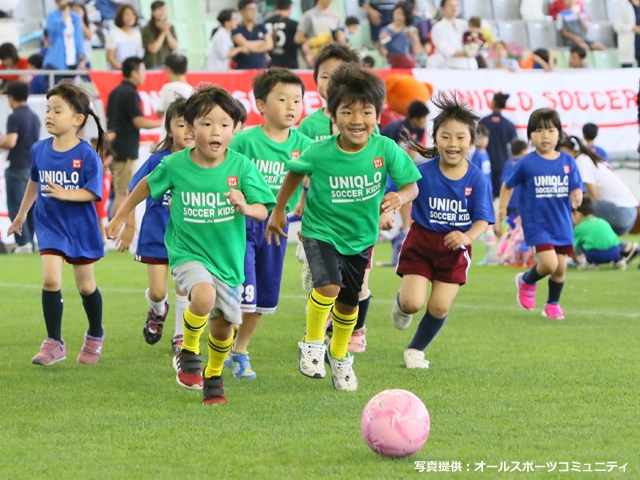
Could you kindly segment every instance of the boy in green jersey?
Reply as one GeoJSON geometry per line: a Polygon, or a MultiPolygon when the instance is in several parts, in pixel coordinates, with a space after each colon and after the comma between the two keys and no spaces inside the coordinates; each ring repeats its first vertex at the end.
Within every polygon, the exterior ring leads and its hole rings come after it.
{"type": "MultiPolygon", "coordinates": [[[[292,128],[300,119],[305,85],[297,74],[284,69],[272,69],[256,77],[253,82],[253,90],[257,108],[264,117],[265,124],[236,134],[230,144],[230,148],[246,156],[254,162],[275,196],[278,192],[286,174],[288,163],[299,156],[313,141],[292,128]]],[[[249,360],[247,349],[250,340],[263,314],[271,314],[275,312],[278,303],[286,243],[267,245],[265,237],[266,220],[261,222],[247,218],[247,247],[244,266],[245,279],[241,305],[243,319],[225,366],[229,367],[236,378],[252,379],[256,377],[249,360]]],[[[293,211],[300,200],[301,187],[291,198],[285,209],[286,214],[293,211]]]]}
{"type": "Polygon", "coordinates": [[[313,278],[313,289],[308,300],[306,337],[299,344],[300,352],[299,371],[313,379],[325,377],[324,358],[326,352],[331,367],[333,384],[336,389],[352,391],[357,389],[357,380],[352,367],[354,358],[346,351],[358,314],[358,304],[370,248],[377,240],[380,213],[395,211],[415,198],[418,192],[416,182],[421,176],[409,156],[392,140],[373,133],[383,107],[385,88],[383,81],[374,74],[353,65],[341,65],[332,76],[328,88],[328,111],[340,134],[313,144],[297,159],[288,163],[289,170],[277,196],[277,203],[267,225],[267,241],[271,242],[273,236],[277,245],[286,236],[286,206],[306,174],[311,178],[302,225],[302,240],[313,278]],[[331,311],[334,328],[333,337],[323,346],[325,320],[331,311]],[[400,189],[384,196],[387,173],[400,189]]]}
{"type": "Polygon", "coordinates": [[[203,390],[203,404],[225,404],[226,400],[221,374],[224,361],[231,347],[233,324],[241,324],[240,287],[244,280],[243,268],[246,239],[246,217],[259,221],[264,220],[275,203],[273,194],[254,163],[244,156],[227,148],[242,114],[237,103],[224,89],[209,86],[195,92],[187,101],[184,118],[194,137],[195,147],[167,156],[159,166],[139,183],[107,226],[106,231],[112,238],[117,234],[129,212],[150,195],[155,199],[161,198],[169,190],[172,194],[171,212],[165,238],[172,274],[179,289],[189,295],[190,303],[184,314],[184,336],[182,348],[173,360],[178,383],[186,388],[203,390]],[[203,381],[199,341],[208,321],[210,330],[208,341],[209,358],[203,381]]]}

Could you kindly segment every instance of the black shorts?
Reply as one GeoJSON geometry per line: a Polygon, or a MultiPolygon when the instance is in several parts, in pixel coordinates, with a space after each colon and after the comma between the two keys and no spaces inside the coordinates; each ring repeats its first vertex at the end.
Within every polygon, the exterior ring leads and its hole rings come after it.
{"type": "Polygon", "coordinates": [[[302,241],[313,280],[314,288],[330,285],[337,285],[341,287],[337,300],[347,305],[355,307],[359,304],[359,295],[362,288],[366,268],[369,261],[369,247],[356,255],[341,255],[331,243],[309,238],[303,237],[302,241]]]}

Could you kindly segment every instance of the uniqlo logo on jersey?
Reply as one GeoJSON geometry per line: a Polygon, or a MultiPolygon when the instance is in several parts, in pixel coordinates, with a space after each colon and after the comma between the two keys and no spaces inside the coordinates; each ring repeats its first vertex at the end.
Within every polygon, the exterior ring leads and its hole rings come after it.
{"type": "Polygon", "coordinates": [[[72,162],[72,168],[77,169],[82,168],[82,160],[80,159],[73,159],[72,162]]]}
{"type": "Polygon", "coordinates": [[[471,195],[473,191],[473,188],[471,187],[466,187],[465,190],[465,196],[467,197],[471,195]]]}
{"type": "Polygon", "coordinates": [[[238,177],[236,176],[229,176],[228,179],[228,186],[231,187],[237,187],[238,185],[238,177]]]}
{"type": "Polygon", "coordinates": [[[301,154],[300,150],[295,150],[291,152],[291,159],[293,160],[297,159],[300,155],[301,154]]]}
{"type": "Polygon", "coordinates": [[[565,174],[569,174],[570,172],[570,166],[568,165],[564,165],[564,172],[565,174]]]}
{"type": "Polygon", "coordinates": [[[382,157],[378,157],[378,158],[373,159],[373,164],[375,169],[382,168],[384,165],[384,161],[382,157]]]}

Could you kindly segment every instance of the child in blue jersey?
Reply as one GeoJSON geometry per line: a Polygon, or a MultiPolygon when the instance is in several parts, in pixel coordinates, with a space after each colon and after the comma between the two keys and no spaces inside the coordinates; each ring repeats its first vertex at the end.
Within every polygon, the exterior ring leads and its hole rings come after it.
{"type": "Polygon", "coordinates": [[[529,311],[535,309],[536,283],[547,275],[549,288],[548,300],[542,313],[546,318],[563,321],[564,317],[559,301],[564,283],[568,256],[574,253],[574,237],[571,212],[581,204],[584,187],[574,157],[565,152],[557,151],[556,147],[562,134],[562,125],[557,111],[549,109],[538,109],[532,113],[528,123],[527,135],[535,149],[518,162],[514,170],[502,185],[499,206],[499,221],[506,217],[509,202],[515,187],[520,186],[519,208],[526,244],[535,248],[539,262],[528,271],[516,275],[517,297],[521,306],[529,311]]]}
{"type": "MultiPolygon", "coordinates": [[[[515,138],[511,143],[511,156],[503,168],[500,179],[501,183],[504,183],[508,177],[512,174],[519,161],[527,154],[528,146],[527,142],[515,138]]],[[[515,228],[515,220],[519,215],[518,205],[520,194],[520,187],[515,187],[507,208],[507,215],[506,219],[510,228],[515,228]]]]}
{"type": "Polygon", "coordinates": [[[410,326],[412,315],[422,308],[427,298],[427,289],[431,281],[431,293],[428,299],[427,309],[412,340],[404,352],[406,368],[429,368],[429,363],[425,358],[424,351],[443,326],[453,301],[461,285],[466,284],[468,270],[471,264],[471,244],[480,237],[495,220],[489,183],[481,171],[465,159],[475,139],[478,116],[455,97],[449,98],[445,94],[431,100],[441,111],[434,120],[433,132],[434,148],[426,148],[413,141],[410,146],[423,156],[432,160],[417,166],[423,178],[417,181],[419,193],[413,204],[412,216],[414,221],[401,249],[396,273],[402,277],[401,288],[392,309],[391,317],[396,328],[403,330],[410,326]]]}
{"type": "MultiPolygon", "coordinates": [[[[145,297],[150,308],[143,331],[144,340],[151,345],[157,344],[162,336],[164,323],[169,311],[167,288],[167,281],[169,269],[169,260],[164,238],[170,214],[169,204],[172,194],[168,192],[158,201],[149,196],[146,201],[146,209],[141,223],[135,260],[147,264],[149,287],[145,292],[145,297]]],[[[168,106],[165,117],[166,138],[152,150],[152,154],[133,177],[128,187],[129,192],[133,191],[137,184],[157,167],[166,156],[193,146],[193,135],[188,130],[184,119],[186,99],[178,99],[168,106]]],[[[179,352],[182,344],[183,334],[182,319],[189,302],[187,297],[176,286],[175,323],[175,332],[171,342],[174,353],[179,352]]],[[[117,240],[119,251],[123,252],[128,250],[135,232],[135,210],[132,210],[117,240]]]]}
{"type": "Polygon", "coordinates": [[[102,298],[95,281],[93,264],[105,255],[94,201],[102,199],[102,160],[88,142],[78,138],[90,115],[96,122],[99,135],[97,146],[99,152],[106,140],[98,117],[91,108],[91,99],[87,92],[72,83],[62,83],[48,92],[45,119],[45,127],[52,137],[35,143],[31,149],[33,160],[31,175],[19,212],[9,229],[9,234],[20,231],[30,209],[36,201],[34,217],[43,269],[42,305],[48,337],[32,360],[35,365],[51,365],[66,358],[66,347],[61,334],[63,303],[61,291],[62,271],[65,260],[73,266],[76,285],[81,296],[89,324],[77,362],[83,364],[94,364],[99,360],[103,346],[104,332],[102,326],[102,298]]]}
{"type": "MultiPolygon", "coordinates": [[[[481,170],[488,182],[491,182],[492,175],[491,162],[487,149],[489,141],[489,129],[485,126],[481,124],[478,124],[475,141],[475,150],[470,162],[481,170]]],[[[491,188],[490,192],[493,198],[493,189],[491,188]]]]}

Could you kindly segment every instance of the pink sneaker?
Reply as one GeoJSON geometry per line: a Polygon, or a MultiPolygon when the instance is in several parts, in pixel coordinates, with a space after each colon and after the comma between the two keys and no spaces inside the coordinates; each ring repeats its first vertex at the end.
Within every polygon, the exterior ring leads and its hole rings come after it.
{"type": "Polygon", "coordinates": [[[547,303],[542,313],[542,316],[548,318],[552,320],[564,320],[565,318],[562,310],[559,304],[553,304],[547,303]]]}
{"type": "Polygon", "coordinates": [[[368,328],[364,327],[358,330],[354,330],[348,344],[348,352],[353,353],[360,353],[365,352],[366,348],[366,340],[365,335],[368,328]]]}
{"type": "Polygon", "coordinates": [[[518,302],[521,306],[527,310],[535,310],[535,298],[537,287],[536,285],[530,285],[523,281],[524,272],[516,274],[515,280],[518,291],[517,298],[518,302]]]}
{"type": "Polygon", "coordinates": [[[104,332],[101,338],[92,337],[85,333],[84,342],[80,352],[77,358],[77,363],[81,364],[90,365],[96,364],[100,358],[103,346],[104,332]]]}
{"type": "Polygon", "coordinates": [[[49,366],[55,363],[66,359],[66,347],[63,342],[55,340],[52,338],[47,338],[42,344],[38,353],[32,359],[33,364],[44,366],[49,366]]]}

